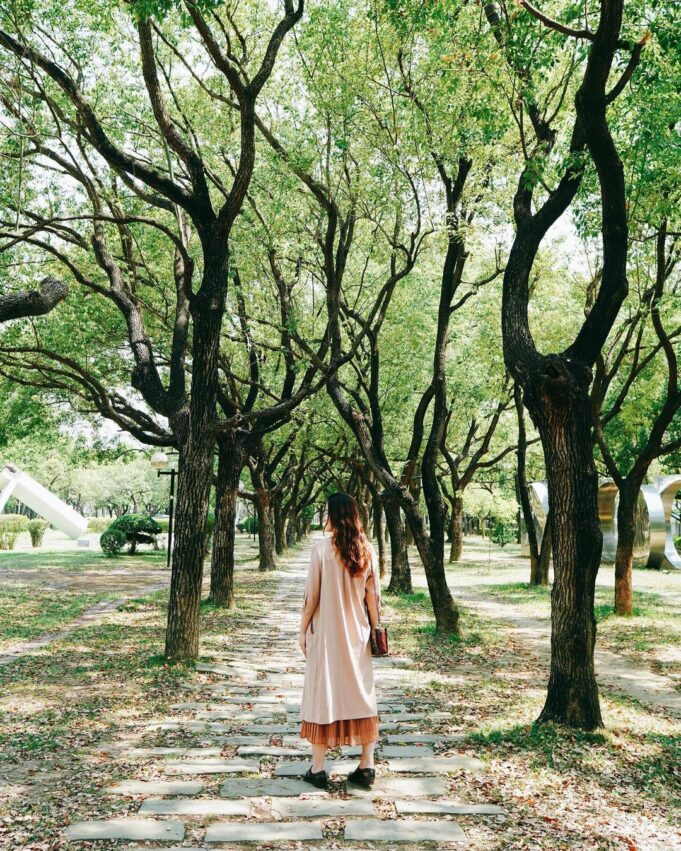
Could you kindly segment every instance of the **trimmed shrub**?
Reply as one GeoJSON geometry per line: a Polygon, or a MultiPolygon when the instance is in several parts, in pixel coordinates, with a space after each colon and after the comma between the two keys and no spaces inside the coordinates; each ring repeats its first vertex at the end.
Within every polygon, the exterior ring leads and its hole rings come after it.
{"type": "Polygon", "coordinates": [[[119,531],[123,533],[129,546],[129,554],[135,554],[138,544],[151,544],[157,549],[156,536],[161,533],[161,526],[154,518],[141,514],[128,514],[118,518],[111,523],[108,531],[119,531]]]}
{"type": "Polygon", "coordinates": [[[0,550],[13,550],[18,537],[22,532],[27,531],[29,523],[29,518],[23,515],[15,514],[0,514],[0,550]]]}
{"type": "Polygon", "coordinates": [[[126,536],[123,531],[114,529],[108,529],[101,534],[99,540],[101,549],[106,556],[111,557],[118,555],[126,544],[126,536]]]}
{"type": "Polygon", "coordinates": [[[49,525],[50,525],[48,521],[41,519],[34,519],[29,521],[28,525],[28,529],[31,539],[32,547],[37,548],[42,545],[45,532],[49,525]]]}

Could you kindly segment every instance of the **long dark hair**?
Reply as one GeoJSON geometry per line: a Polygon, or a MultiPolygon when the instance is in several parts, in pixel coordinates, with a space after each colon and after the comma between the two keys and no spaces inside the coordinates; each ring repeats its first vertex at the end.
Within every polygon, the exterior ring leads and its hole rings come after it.
{"type": "Polygon", "coordinates": [[[328,514],[333,530],[332,541],[345,567],[353,577],[368,567],[371,557],[366,536],[355,499],[346,493],[335,493],[328,498],[328,514]]]}

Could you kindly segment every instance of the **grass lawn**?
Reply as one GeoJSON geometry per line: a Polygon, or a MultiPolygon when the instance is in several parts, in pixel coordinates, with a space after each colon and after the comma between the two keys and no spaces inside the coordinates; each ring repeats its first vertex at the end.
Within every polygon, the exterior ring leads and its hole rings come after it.
{"type": "MultiPolygon", "coordinates": [[[[167,666],[160,655],[164,643],[167,591],[161,591],[129,602],[121,610],[106,615],[103,622],[81,628],[37,654],[0,669],[0,849],[64,849],[69,847],[62,837],[62,826],[70,821],[136,813],[138,801],[103,797],[100,790],[114,781],[136,774],[136,767],[113,761],[93,746],[129,735],[128,724],[173,714],[170,704],[189,699],[183,686],[195,676],[190,666],[167,666]]],[[[238,605],[233,611],[219,610],[205,604],[202,611],[202,650],[206,659],[239,641],[240,630],[251,628],[254,620],[266,614],[276,578],[253,570],[240,570],[237,581],[238,605]]]]}
{"type": "Polygon", "coordinates": [[[0,651],[10,645],[28,640],[64,627],[97,603],[106,599],[112,599],[115,595],[108,593],[97,593],[87,594],[64,591],[43,591],[31,586],[22,585],[18,586],[5,585],[0,587],[0,651]]]}
{"type": "Polygon", "coordinates": [[[42,571],[49,570],[86,571],[107,571],[123,567],[131,569],[150,568],[164,568],[166,563],[166,552],[147,549],[140,550],[136,555],[120,554],[111,559],[98,551],[78,550],[49,550],[37,549],[26,551],[0,551],[0,572],[10,570],[29,570],[42,571]]]}
{"type": "Polygon", "coordinates": [[[533,725],[545,700],[545,676],[517,637],[510,634],[508,626],[462,608],[462,639],[437,635],[432,627],[432,613],[427,594],[421,592],[398,598],[384,595],[385,620],[389,623],[392,651],[412,656],[421,675],[418,693],[436,698],[442,708],[452,711],[452,722],[440,722],[439,731],[464,736],[462,744],[451,746],[454,752],[471,754],[485,761],[486,769],[480,776],[465,774],[454,787],[454,797],[468,801],[487,801],[504,805],[511,819],[493,829],[474,820],[464,826],[476,849],[509,849],[625,849],[629,851],[664,851],[681,848],[678,815],[681,804],[681,725],[658,710],[648,711],[639,704],[602,692],[601,701],[607,728],[593,733],[566,730],[553,725],[533,725]]]}
{"type": "MultiPolygon", "coordinates": [[[[638,591],[635,596],[634,614],[630,617],[616,616],[613,610],[612,590],[600,584],[596,589],[596,602],[594,610],[598,626],[597,638],[598,646],[620,653],[638,664],[647,664],[657,673],[676,676],[681,689],[681,614],[679,602],[657,593],[638,591]]],[[[501,583],[497,585],[469,586],[467,590],[501,600],[520,608],[529,615],[549,617],[551,588],[541,588],[524,583],[501,583]]]]}

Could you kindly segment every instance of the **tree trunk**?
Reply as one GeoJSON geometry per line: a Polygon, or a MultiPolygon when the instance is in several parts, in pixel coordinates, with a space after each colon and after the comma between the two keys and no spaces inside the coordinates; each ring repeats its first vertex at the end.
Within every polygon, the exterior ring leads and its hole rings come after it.
{"type": "Polygon", "coordinates": [[[383,507],[379,497],[373,498],[374,536],[377,542],[379,569],[379,577],[383,578],[386,572],[384,522],[383,507]]]}
{"type": "Polygon", "coordinates": [[[551,668],[546,701],[538,721],[551,721],[586,730],[602,727],[602,721],[593,658],[596,635],[596,623],[593,610],[595,582],[601,559],[602,542],[597,503],[598,477],[593,457],[590,402],[586,372],[573,360],[553,356],[544,360],[531,392],[526,393],[526,403],[541,436],[545,455],[551,511],[551,529],[554,554],[554,582],[552,596],[551,668]]]}
{"type": "Polygon", "coordinates": [[[286,541],[287,546],[293,546],[296,542],[296,532],[298,521],[298,515],[292,512],[289,515],[285,531],[286,541]]]}
{"type": "Polygon", "coordinates": [[[176,499],[176,519],[165,651],[166,657],[178,660],[195,660],[199,653],[199,628],[207,513],[211,489],[215,438],[214,425],[216,416],[217,370],[221,328],[227,285],[228,255],[225,240],[219,238],[204,247],[205,266],[203,284],[192,305],[193,327],[193,358],[190,407],[182,426],[186,439],[181,441],[178,472],[178,491],[176,499]]]}
{"type": "Polygon", "coordinates": [[[216,606],[231,608],[234,604],[234,555],[237,501],[240,475],[244,464],[244,450],[232,434],[228,433],[218,440],[218,468],[216,490],[215,523],[213,542],[209,600],[216,606]]]}
{"type": "Polygon", "coordinates": [[[396,501],[384,495],[383,502],[390,539],[391,555],[391,577],[387,592],[395,594],[404,593],[411,594],[413,590],[408,555],[406,530],[399,506],[396,501]]]}
{"type": "Polygon", "coordinates": [[[451,533],[451,542],[449,560],[450,563],[457,562],[461,559],[463,547],[463,496],[455,496],[452,502],[451,533]]]}
{"type": "Polygon", "coordinates": [[[178,485],[175,509],[176,520],[172,561],[171,582],[165,650],[166,657],[175,660],[195,660],[199,653],[199,623],[203,570],[206,520],[211,484],[213,447],[204,434],[201,439],[189,441],[189,448],[180,451],[178,485]]]}
{"type": "Polygon", "coordinates": [[[274,515],[271,496],[264,488],[259,488],[257,492],[258,498],[256,502],[256,507],[258,519],[259,557],[259,571],[276,570],[274,515]]]}
{"type": "MultiPolygon", "coordinates": [[[[548,584],[548,562],[546,566],[546,583],[541,582],[541,557],[531,504],[527,479],[527,468],[526,464],[527,448],[527,441],[523,399],[520,385],[515,381],[514,390],[514,398],[517,416],[518,430],[516,489],[519,502],[526,529],[530,554],[530,585],[548,584]]],[[[550,535],[547,518],[544,543],[551,543],[546,541],[546,535],[550,535]]]]}
{"type": "Polygon", "coordinates": [[[552,554],[552,542],[553,542],[551,513],[549,509],[546,519],[544,533],[542,540],[537,567],[537,584],[541,586],[548,586],[549,582],[549,572],[552,554]]]}
{"type": "Polygon", "coordinates": [[[616,614],[628,616],[633,615],[633,556],[636,526],[636,512],[641,481],[627,478],[622,483],[619,489],[619,501],[617,513],[617,544],[615,562],[615,587],[614,610],[616,614]]]}
{"type": "Polygon", "coordinates": [[[280,555],[285,552],[287,544],[285,530],[285,520],[281,503],[282,502],[281,495],[277,494],[273,500],[273,513],[274,525],[275,547],[276,554],[280,555]]]}

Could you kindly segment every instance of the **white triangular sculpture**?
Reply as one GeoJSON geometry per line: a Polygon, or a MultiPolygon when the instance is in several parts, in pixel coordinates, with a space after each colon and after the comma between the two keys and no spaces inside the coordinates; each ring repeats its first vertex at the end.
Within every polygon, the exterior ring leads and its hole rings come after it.
{"type": "Polygon", "coordinates": [[[49,491],[30,476],[9,464],[0,470],[0,513],[2,513],[9,497],[13,496],[29,508],[51,523],[54,527],[74,539],[84,533],[87,527],[87,519],[74,509],[49,491]]]}

